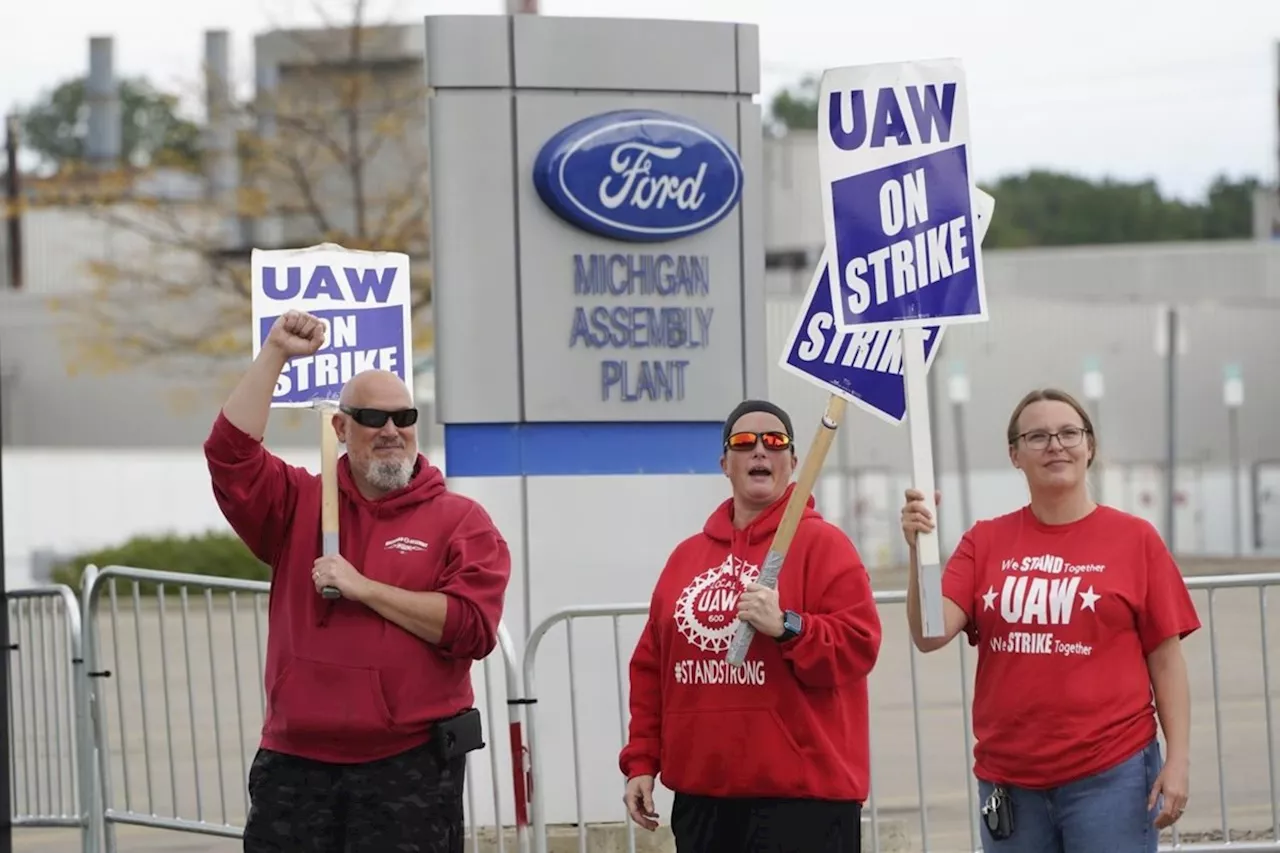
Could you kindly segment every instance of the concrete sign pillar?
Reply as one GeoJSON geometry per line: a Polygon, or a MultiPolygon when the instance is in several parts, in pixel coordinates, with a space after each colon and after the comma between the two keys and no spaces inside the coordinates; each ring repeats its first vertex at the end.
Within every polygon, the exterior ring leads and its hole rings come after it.
{"type": "Polygon", "coordinates": [[[488,15],[427,17],[425,27],[437,361],[437,398],[450,476],[718,473],[721,420],[745,394],[763,394],[766,369],[760,164],[762,142],[760,110],[750,99],[759,88],[756,27],[722,23],[488,15]]]}

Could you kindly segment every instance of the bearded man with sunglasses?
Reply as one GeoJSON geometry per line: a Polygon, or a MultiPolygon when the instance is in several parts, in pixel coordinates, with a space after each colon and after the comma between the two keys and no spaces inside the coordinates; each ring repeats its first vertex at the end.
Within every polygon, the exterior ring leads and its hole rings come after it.
{"type": "Polygon", "coordinates": [[[655,777],[675,793],[670,822],[678,853],[858,853],[861,842],[861,804],[869,794],[869,739],[867,678],[879,656],[881,625],[866,570],[848,536],[818,513],[810,497],[785,559],[776,591],[755,583],[791,495],[796,456],[792,423],[786,412],[768,401],[745,400],[724,423],[721,465],[733,493],[710,514],[701,531],[680,543],[669,557],[653,591],[648,620],[630,661],[630,734],[619,759],[626,782],[624,800],[634,823],[651,831],[659,826],[653,796],[655,777]],[[728,666],[725,656],[739,621],[749,622],[758,632],[740,669],[728,666]]]}
{"type": "Polygon", "coordinates": [[[243,835],[245,852],[288,851],[459,853],[463,850],[463,801],[466,752],[483,746],[470,676],[473,664],[494,650],[510,573],[509,547],[484,509],[472,500],[447,490],[443,474],[419,453],[415,429],[417,414],[406,385],[393,373],[371,370],[356,375],[343,387],[332,425],[347,451],[338,461],[340,555],[322,555],[320,477],[275,457],[263,445],[274,386],[289,359],[315,354],[325,341],[324,324],[312,315],[290,311],[276,321],[260,353],[226,401],[204,446],[216,501],[229,524],[252,552],[272,569],[265,685],[268,697],[260,745],[249,773],[250,810],[243,835]],[[327,587],[338,591],[336,599],[321,594],[327,587]]]}

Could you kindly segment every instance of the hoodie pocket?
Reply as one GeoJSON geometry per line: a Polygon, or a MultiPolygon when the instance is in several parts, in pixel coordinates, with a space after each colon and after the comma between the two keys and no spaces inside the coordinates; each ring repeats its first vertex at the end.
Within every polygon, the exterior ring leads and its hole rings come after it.
{"type": "Polygon", "coordinates": [[[798,796],[811,787],[804,753],[778,714],[770,708],[719,709],[700,711],[674,711],[664,715],[661,732],[660,771],[664,785],[676,791],[725,796],[798,796]]]}
{"type": "Polygon", "coordinates": [[[363,733],[390,731],[393,726],[378,670],[338,665],[294,657],[287,664],[269,694],[269,732],[290,737],[325,736],[347,739],[363,733]]]}

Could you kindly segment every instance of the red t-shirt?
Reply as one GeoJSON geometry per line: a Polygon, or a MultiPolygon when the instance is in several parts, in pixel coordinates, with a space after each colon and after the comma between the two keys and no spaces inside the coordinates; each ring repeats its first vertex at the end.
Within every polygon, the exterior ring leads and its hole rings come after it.
{"type": "Polygon", "coordinates": [[[976,524],[962,537],[943,574],[943,594],[966,611],[969,642],[979,648],[974,697],[975,775],[989,781],[1033,788],[1048,788],[1097,773],[1128,758],[1155,737],[1157,725],[1146,658],[1164,639],[1187,636],[1201,626],[1182,574],[1156,531],[1147,520],[1101,505],[1082,520],[1062,525],[1043,525],[1028,508],[976,524]]]}

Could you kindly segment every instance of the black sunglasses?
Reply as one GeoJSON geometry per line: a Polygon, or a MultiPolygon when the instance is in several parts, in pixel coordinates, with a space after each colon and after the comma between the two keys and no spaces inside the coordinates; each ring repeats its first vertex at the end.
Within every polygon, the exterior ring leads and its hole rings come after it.
{"type": "Polygon", "coordinates": [[[416,408],[403,409],[395,411],[389,411],[371,408],[357,408],[342,406],[341,411],[350,416],[357,423],[365,427],[379,429],[384,427],[389,418],[397,428],[405,428],[415,424],[419,414],[416,408]]]}

